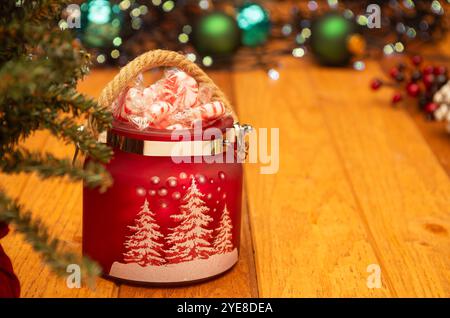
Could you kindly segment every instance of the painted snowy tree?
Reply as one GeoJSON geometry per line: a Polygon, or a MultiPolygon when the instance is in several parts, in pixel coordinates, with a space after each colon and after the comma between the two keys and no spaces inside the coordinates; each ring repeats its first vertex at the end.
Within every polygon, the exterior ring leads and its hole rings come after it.
{"type": "Polygon", "coordinates": [[[217,234],[213,243],[215,250],[218,254],[224,254],[233,251],[232,234],[232,221],[228,210],[225,204],[221,217],[218,228],[216,230],[217,234]]]}
{"type": "Polygon", "coordinates": [[[166,252],[166,259],[172,263],[186,262],[197,259],[205,259],[215,252],[210,242],[212,231],[207,228],[212,219],[208,214],[209,210],[202,198],[204,196],[198,188],[194,177],[191,175],[191,183],[182,199],[180,209],[180,214],[170,216],[180,222],[176,227],[172,229],[172,233],[167,235],[167,244],[171,247],[166,252]]]}
{"type": "Polygon", "coordinates": [[[149,203],[146,198],[144,204],[142,207],[135,222],[135,226],[128,226],[135,233],[130,236],[129,235],[127,240],[124,244],[128,251],[124,255],[124,261],[128,263],[136,263],[142,266],[157,265],[161,265],[166,262],[162,255],[163,251],[163,244],[158,241],[163,237],[163,236],[159,230],[160,226],[156,222],[154,218],[156,214],[149,209],[149,203]]]}

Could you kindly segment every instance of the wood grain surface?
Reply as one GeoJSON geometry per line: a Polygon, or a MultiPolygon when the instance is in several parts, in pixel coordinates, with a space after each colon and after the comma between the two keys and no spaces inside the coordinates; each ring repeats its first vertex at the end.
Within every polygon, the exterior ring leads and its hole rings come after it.
{"type": "MultiPolygon", "coordinates": [[[[320,68],[309,60],[282,59],[279,81],[271,81],[263,70],[240,72],[210,72],[211,76],[233,102],[242,122],[250,123],[257,128],[279,128],[280,148],[280,165],[277,174],[265,175],[260,173],[261,164],[246,164],[240,262],[230,272],[212,281],[184,288],[147,288],[116,284],[101,278],[97,280],[96,288],[67,289],[64,279],[51,274],[18,233],[9,234],[2,242],[14,265],[22,284],[22,297],[425,297],[450,297],[450,137],[441,123],[428,122],[411,107],[393,108],[389,106],[389,91],[372,94],[368,89],[368,81],[382,72],[375,61],[367,61],[365,70],[320,68]],[[372,264],[380,265],[382,285],[378,290],[367,287],[367,267],[372,264]]],[[[78,252],[81,247],[81,184],[61,179],[42,181],[34,175],[0,176],[0,186],[48,224],[53,234],[68,242],[78,252]]],[[[27,147],[48,150],[59,156],[71,157],[74,149],[56,140],[46,132],[40,131],[26,141],[27,147]]],[[[109,69],[93,71],[79,87],[81,91],[95,97],[117,71],[109,69]]]]}

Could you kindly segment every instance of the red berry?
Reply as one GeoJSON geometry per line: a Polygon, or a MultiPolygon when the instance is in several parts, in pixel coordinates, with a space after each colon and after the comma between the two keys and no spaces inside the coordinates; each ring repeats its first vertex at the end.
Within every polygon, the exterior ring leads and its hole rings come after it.
{"type": "Polygon", "coordinates": [[[405,78],[403,74],[404,73],[399,73],[395,78],[396,81],[399,82],[403,82],[405,78]]]}
{"type": "Polygon", "coordinates": [[[423,75],[432,74],[434,70],[434,67],[432,66],[428,66],[424,68],[423,71],[423,75]]]}
{"type": "Polygon", "coordinates": [[[447,70],[445,66],[436,66],[435,68],[434,66],[433,73],[435,75],[443,75],[447,73],[447,70]]]}
{"type": "Polygon", "coordinates": [[[423,60],[421,56],[420,55],[416,55],[412,57],[412,61],[413,65],[418,66],[422,63],[423,60]]]}
{"type": "Polygon", "coordinates": [[[402,94],[398,92],[396,92],[392,97],[392,103],[395,104],[401,101],[403,98],[402,94]]]}
{"type": "Polygon", "coordinates": [[[431,87],[432,83],[433,84],[435,77],[433,74],[426,74],[425,76],[424,74],[423,81],[424,83],[427,88],[431,87]]]}
{"type": "Polygon", "coordinates": [[[433,102],[430,102],[425,105],[424,109],[426,113],[431,114],[438,109],[439,105],[438,104],[433,102]]]}
{"type": "Polygon", "coordinates": [[[422,80],[422,73],[419,71],[418,70],[414,71],[411,75],[411,81],[416,82],[420,80],[421,78],[422,80]]]}
{"type": "Polygon", "coordinates": [[[378,90],[382,85],[382,84],[381,80],[377,79],[373,79],[370,84],[371,89],[374,90],[378,90]]]}
{"type": "Polygon", "coordinates": [[[417,97],[420,92],[420,88],[418,84],[414,83],[409,83],[406,88],[408,95],[412,97],[417,97]]]}
{"type": "Polygon", "coordinates": [[[400,72],[398,68],[397,67],[393,67],[389,72],[390,76],[394,79],[396,79],[400,72]]]}

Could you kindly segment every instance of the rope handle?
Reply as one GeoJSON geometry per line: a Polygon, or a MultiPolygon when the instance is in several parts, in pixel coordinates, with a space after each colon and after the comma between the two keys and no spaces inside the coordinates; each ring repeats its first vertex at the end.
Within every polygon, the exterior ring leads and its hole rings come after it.
{"type": "Polygon", "coordinates": [[[151,50],[139,56],[122,68],[112,81],[107,84],[101,93],[98,101],[101,107],[109,108],[123,90],[141,73],[156,67],[175,67],[185,72],[196,80],[200,84],[207,84],[213,88],[213,94],[212,99],[223,103],[227,110],[232,112],[232,108],[230,103],[223,92],[219,89],[207,74],[198,66],[183,55],[173,51],[165,50],[151,50]]]}

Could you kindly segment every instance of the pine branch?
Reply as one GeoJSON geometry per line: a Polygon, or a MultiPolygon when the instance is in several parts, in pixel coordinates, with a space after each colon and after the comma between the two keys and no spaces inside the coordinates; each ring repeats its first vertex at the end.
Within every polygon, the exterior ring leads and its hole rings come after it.
{"type": "Polygon", "coordinates": [[[73,41],[69,36],[63,42],[61,37],[50,43],[42,41],[36,44],[36,48],[29,51],[27,56],[22,56],[10,59],[1,65],[0,74],[1,81],[0,85],[1,93],[16,99],[20,98],[20,94],[13,94],[20,89],[22,94],[31,95],[37,94],[42,95],[45,93],[49,86],[68,86],[75,88],[77,81],[83,77],[89,70],[89,62],[90,56],[84,51],[80,49],[77,41],[73,41]],[[9,92],[12,87],[15,91],[9,92]]]}
{"type": "Polygon", "coordinates": [[[93,100],[79,93],[75,89],[68,87],[51,87],[47,96],[41,101],[50,104],[56,104],[57,108],[67,112],[71,111],[74,116],[78,117],[82,115],[90,115],[95,119],[98,129],[101,131],[111,128],[112,116],[111,112],[104,109],[93,100]]]}
{"type": "Polygon", "coordinates": [[[81,268],[81,272],[86,280],[91,280],[97,276],[100,272],[100,267],[88,258],[80,257],[76,254],[68,251],[66,247],[60,240],[50,237],[48,230],[40,219],[33,219],[29,211],[22,212],[22,208],[18,203],[7,196],[4,192],[0,191],[0,221],[14,224],[16,230],[24,235],[26,241],[30,243],[35,251],[42,255],[43,259],[52,269],[56,274],[61,275],[67,274],[66,269],[69,264],[78,264],[81,268]]]}
{"type": "Polygon", "coordinates": [[[101,109],[97,103],[80,95],[73,90],[68,88],[56,89],[50,88],[48,95],[41,97],[30,98],[26,99],[21,103],[16,103],[12,100],[2,103],[2,99],[0,96],[0,146],[13,145],[17,143],[21,137],[24,139],[33,131],[39,129],[46,128],[51,130],[60,128],[62,125],[69,130],[64,134],[62,132],[57,136],[65,136],[66,140],[87,144],[89,146],[82,148],[86,153],[104,162],[111,154],[110,150],[103,145],[95,146],[91,146],[94,141],[90,135],[76,131],[80,127],[74,122],[70,122],[69,118],[83,118],[90,115],[95,119],[98,124],[99,130],[105,130],[111,127],[112,114],[109,111],[101,109]],[[61,95],[53,94],[54,91],[61,91],[61,89],[68,92],[61,95]],[[100,152],[99,156],[93,152],[100,152]],[[65,118],[63,124],[61,118],[65,118]],[[48,105],[53,105],[50,109],[48,105]],[[73,138],[68,138],[70,134],[73,138]]]}
{"type": "Polygon", "coordinates": [[[92,161],[88,162],[84,169],[73,167],[71,163],[68,159],[59,159],[48,153],[43,154],[29,151],[25,149],[20,149],[13,152],[7,153],[2,159],[0,163],[0,167],[3,172],[10,174],[24,172],[36,172],[41,178],[45,179],[53,177],[61,177],[68,176],[73,181],[77,181],[84,180],[85,184],[90,187],[100,187],[100,191],[103,191],[112,184],[112,179],[103,165],[96,163],[92,161]]]}
{"type": "Polygon", "coordinates": [[[91,157],[104,163],[108,162],[112,155],[112,150],[105,144],[100,143],[86,130],[80,130],[81,125],[76,124],[70,117],[48,122],[44,122],[42,126],[50,130],[56,137],[63,138],[67,141],[71,141],[76,144],[81,151],[91,157]]]}
{"type": "Polygon", "coordinates": [[[67,4],[71,2],[67,0],[60,0],[56,1],[52,0],[35,0],[31,1],[25,0],[3,0],[0,4],[0,11],[12,13],[8,16],[5,16],[4,19],[13,20],[23,20],[35,23],[40,23],[51,22],[59,17],[67,4]]]}
{"type": "Polygon", "coordinates": [[[54,1],[50,0],[36,0],[32,1],[22,1],[28,5],[25,9],[26,9],[26,19],[35,23],[40,23],[47,20],[47,21],[51,22],[58,18],[61,14],[64,8],[71,1],[65,0],[54,1]]]}
{"type": "MultiPolygon", "coordinates": [[[[35,172],[42,178],[59,177],[65,176],[74,181],[84,180],[86,185],[92,187],[100,186],[102,191],[112,184],[111,176],[98,161],[107,162],[111,156],[111,150],[106,145],[100,144],[87,132],[79,132],[77,121],[81,116],[92,116],[99,125],[101,130],[110,128],[112,115],[92,100],[76,92],[77,81],[89,72],[90,57],[81,47],[79,41],[74,39],[74,34],[70,30],[60,31],[58,24],[62,11],[70,1],[44,0],[8,0],[0,2],[0,93],[0,169],[6,173],[35,172]],[[79,146],[82,151],[94,160],[87,163],[83,169],[73,167],[69,159],[59,159],[48,153],[31,152],[18,147],[18,143],[29,136],[32,132],[42,128],[48,129],[56,136],[79,146]]],[[[38,219],[33,221],[29,212],[21,213],[21,207],[0,191],[0,219],[14,224],[18,230],[23,233],[34,249],[42,254],[44,259],[57,272],[65,272],[67,263],[77,263],[85,266],[89,275],[96,275],[100,270],[86,259],[80,259],[74,254],[66,253],[58,240],[50,239],[47,230],[38,219]]]]}

